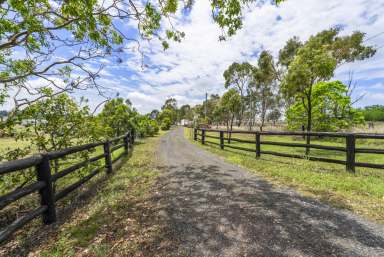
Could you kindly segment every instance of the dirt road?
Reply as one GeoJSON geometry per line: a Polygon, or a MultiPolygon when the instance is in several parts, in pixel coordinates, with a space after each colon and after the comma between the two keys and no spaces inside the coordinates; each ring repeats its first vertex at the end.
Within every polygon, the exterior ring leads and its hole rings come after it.
{"type": "Polygon", "coordinates": [[[300,196],[292,190],[274,187],[269,183],[239,167],[226,163],[222,159],[203,150],[187,141],[183,136],[183,129],[175,129],[162,138],[160,148],[163,174],[158,185],[160,194],[159,201],[160,215],[169,229],[168,237],[178,248],[171,256],[209,257],[262,256],[384,256],[384,227],[364,220],[346,211],[337,210],[315,200],[300,196]]]}

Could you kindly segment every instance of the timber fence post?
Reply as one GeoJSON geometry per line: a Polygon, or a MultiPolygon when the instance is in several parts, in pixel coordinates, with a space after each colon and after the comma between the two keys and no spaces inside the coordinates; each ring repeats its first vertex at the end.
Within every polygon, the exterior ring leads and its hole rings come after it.
{"type": "Polygon", "coordinates": [[[205,144],[205,136],[206,132],[205,129],[202,129],[201,131],[202,133],[201,138],[202,136],[201,140],[202,144],[205,144]]]}
{"type": "Polygon", "coordinates": [[[112,160],[110,148],[110,142],[108,140],[104,143],[103,147],[104,145],[105,162],[105,166],[107,174],[113,173],[112,172],[112,160]]]}
{"type": "Polygon", "coordinates": [[[128,155],[129,149],[129,133],[128,131],[124,138],[123,141],[124,139],[124,144],[125,154],[128,155]]]}
{"type": "Polygon", "coordinates": [[[224,149],[224,131],[220,131],[220,148],[223,149],[224,149]]]}
{"type": "Polygon", "coordinates": [[[194,141],[197,141],[197,128],[194,128],[194,141]]]}
{"type": "Polygon", "coordinates": [[[51,173],[50,160],[47,155],[43,155],[42,161],[37,166],[37,177],[38,181],[43,181],[46,185],[41,189],[39,191],[42,206],[47,206],[47,210],[43,214],[43,220],[44,224],[50,224],[56,221],[56,212],[54,198],[54,192],[52,182],[51,173]]]}
{"type": "Polygon", "coordinates": [[[260,132],[258,131],[257,130],[255,135],[256,139],[256,158],[260,158],[261,154],[261,149],[260,145],[261,147],[260,136],[260,132]]]}
{"type": "Polygon", "coordinates": [[[353,134],[348,134],[346,137],[346,170],[349,172],[355,173],[355,135],[353,134]]]}

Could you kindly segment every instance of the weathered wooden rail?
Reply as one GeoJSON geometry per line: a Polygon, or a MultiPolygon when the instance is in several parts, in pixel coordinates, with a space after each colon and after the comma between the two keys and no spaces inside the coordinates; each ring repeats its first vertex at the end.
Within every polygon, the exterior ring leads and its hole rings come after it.
{"type": "Polygon", "coordinates": [[[105,169],[106,173],[109,174],[113,172],[113,163],[117,161],[128,154],[131,149],[134,142],[134,132],[127,132],[129,133],[104,142],[93,143],[74,147],[54,152],[50,152],[32,156],[28,158],[2,163],[0,163],[0,176],[13,172],[22,171],[26,169],[35,167],[37,181],[24,187],[15,190],[4,195],[0,196],[0,210],[4,209],[8,205],[20,199],[33,193],[38,192],[40,196],[40,206],[18,218],[6,227],[0,230],[0,243],[5,241],[16,231],[37,217],[42,216],[44,224],[50,224],[56,222],[56,208],[55,203],[88,181],[93,177],[105,169]],[[52,174],[50,161],[66,157],[68,155],[93,149],[99,146],[103,146],[104,152],[99,155],[80,162],[66,168],[54,174],[52,174]],[[58,192],[54,192],[53,184],[58,180],[75,171],[101,159],[105,159],[105,165],[95,168],[89,172],[89,174],[83,177],[76,182],[67,186],[58,192]],[[124,151],[114,159],[112,161],[112,153],[124,147],[124,151]]]}
{"type": "Polygon", "coordinates": [[[384,154],[384,149],[362,148],[356,148],[356,139],[384,139],[384,134],[358,133],[342,133],[320,132],[273,132],[267,131],[263,132],[255,131],[228,131],[209,129],[198,129],[194,128],[194,140],[199,141],[203,144],[207,143],[220,146],[221,150],[225,147],[250,152],[254,152],[257,159],[263,154],[285,157],[297,158],[345,165],[348,172],[355,172],[355,167],[362,167],[384,169],[384,164],[379,164],[360,162],[356,162],[356,153],[379,154],[384,154]],[[262,150],[262,145],[268,145],[290,147],[298,147],[310,149],[318,149],[345,152],[345,160],[339,160],[335,159],[303,155],[262,150]],[[262,136],[300,136],[304,138],[307,137],[320,137],[343,138],[345,139],[345,147],[335,146],[330,146],[314,144],[279,142],[265,140],[261,140],[262,136]],[[231,136],[237,134],[243,134],[255,136],[255,140],[247,140],[238,138],[234,138],[231,136]],[[231,141],[243,143],[254,144],[255,148],[252,149],[247,147],[235,146],[230,144],[231,141]],[[220,140],[217,142],[207,141],[206,138],[210,138],[220,140]],[[208,132],[218,133],[218,136],[207,135],[208,132]],[[227,137],[223,136],[227,133],[227,137]],[[226,140],[228,144],[224,144],[226,140]]]}

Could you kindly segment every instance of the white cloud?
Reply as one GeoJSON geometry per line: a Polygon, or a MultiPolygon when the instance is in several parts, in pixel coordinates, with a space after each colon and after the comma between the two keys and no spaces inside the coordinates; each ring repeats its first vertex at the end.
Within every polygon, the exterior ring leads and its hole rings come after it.
{"type": "MultiPolygon", "coordinates": [[[[145,55],[144,60],[148,68],[142,68],[142,58],[137,49],[138,45],[135,41],[124,46],[131,50],[124,62],[118,64],[109,59],[100,60],[106,66],[99,83],[107,88],[110,96],[118,94],[124,97],[128,97],[141,112],[148,112],[155,108],[160,108],[167,97],[175,97],[182,104],[190,103],[195,104],[204,99],[205,93],[224,93],[223,71],[234,61],[240,62],[245,61],[255,63],[259,52],[264,48],[276,55],[288,39],[294,36],[299,36],[301,40],[305,40],[311,35],[339,24],[344,27],[343,34],[347,34],[357,30],[367,33],[369,40],[365,43],[380,46],[384,46],[384,34],[371,38],[384,30],[384,6],[382,1],[368,0],[335,0],[331,1],[319,0],[289,0],[276,7],[268,3],[261,5],[252,5],[244,13],[244,26],[236,35],[223,42],[218,40],[221,32],[218,26],[212,21],[209,0],[196,1],[190,14],[187,18],[181,16],[179,12],[174,25],[180,30],[185,32],[186,36],[181,43],[171,43],[168,51],[163,51],[161,44],[155,40],[149,42],[145,41],[141,42],[141,48],[145,55]]],[[[373,101],[377,101],[378,94],[373,94],[372,90],[383,90],[377,85],[383,85],[384,77],[384,47],[373,58],[355,63],[343,65],[336,71],[335,79],[347,80],[350,71],[354,71],[354,79],[365,87],[356,91],[358,93],[365,92],[366,96],[361,104],[368,104],[373,101]]],[[[130,28],[135,27],[136,23],[132,21],[125,25],[130,28]]],[[[100,99],[92,94],[91,103],[100,99]]]]}
{"type": "MultiPolygon", "coordinates": [[[[304,41],[311,35],[336,25],[344,26],[343,35],[358,30],[368,33],[368,38],[384,30],[384,7],[379,1],[355,0],[339,0],[333,1],[311,0],[304,1],[294,0],[285,1],[279,8],[269,4],[253,6],[245,12],[243,29],[235,36],[224,42],[218,40],[220,33],[218,26],[211,21],[209,1],[196,1],[191,13],[187,21],[179,19],[177,27],[186,33],[185,39],[180,43],[171,43],[171,48],[163,52],[161,44],[154,41],[149,43],[143,42],[144,51],[149,53],[145,59],[150,68],[141,72],[140,60],[139,55],[127,61],[128,67],[135,70],[142,85],[133,91],[130,95],[134,103],[139,101],[144,111],[160,107],[162,102],[168,97],[175,97],[183,103],[196,103],[202,100],[206,91],[210,93],[220,93],[224,92],[222,72],[234,61],[248,61],[252,63],[256,62],[257,54],[261,49],[267,49],[276,55],[288,39],[294,36],[299,36],[304,41]],[[145,100],[141,94],[147,95],[145,100]]],[[[341,66],[336,73],[336,78],[347,80],[349,71],[354,71],[354,80],[384,79],[382,72],[384,65],[382,61],[384,56],[384,49],[380,49],[374,58],[367,60],[341,66]]],[[[384,44],[384,35],[371,39],[365,43],[376,45],[384,44]]],[[[372,97],[368,93],[366,97],[372,97]]]]}

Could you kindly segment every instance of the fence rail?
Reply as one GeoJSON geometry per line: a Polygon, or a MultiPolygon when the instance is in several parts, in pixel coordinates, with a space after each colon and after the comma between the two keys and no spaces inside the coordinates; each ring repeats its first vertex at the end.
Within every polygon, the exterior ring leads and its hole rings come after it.
{"type": "Polygon", "coordinates": [[[0,196],[0,210],[16,201],[33,193],[38,192],[40,196],[40,206],[18,218],[8,225],[0,230],[0,244],[6,241],[16,231],[38,217],[42,217],[44,224],[50,224],[56,222],[56,202],[63,198],[105,169],[108,174],[114,170],[112,164],[123,157],[127,156],[134,142],[134,132],[129,132],[123,135],[104,142],[93,143],[74,147],[58,151],[41,154],[18,160],[0,163],[0,176],[11,173],[35,167],[36,171],[37,182],[33,183],[0,196]],[[80,162],[66,168],[52,175],[50,161],[65,157],[68,155],[93,149],[99,146],[103,146],[104,153],[80,162]],[[72,184],[67,186],[58,192],[54,192],[53,183],[67,175],[72,173],[79,169],[102,159],[105,159],[105,164],[92,170],[88,174],[72,184]],[[112,153],[124,147],[124,151],[117,156],[113,161],[112,159],[112,153]],[[124,143],[117,143],[122,140],[124,143]]]}
{"type": "Polygon", "coordinates": [[[355,171],[355,167],[362,167],[384,169],[384,164],[379,164],[360,162],[356,162],[356,153],[379,154],[384,154],[384,149],[362,148],[356,148],[356,139],[384,139],[384,134],[352,133],[311,132],[295,132],[247,131],[229,131],[209,129],[199,128],[194,128],[194,140],[202,143],[203,144],[210,144],[219,145],[221,149],[224,149],[225,147],[249,152],[255,152],[257,159],[263,154],[285,157],[305,159],[316,161],[340,164],[345,165],[347,171],[354,173],[355,171]],[[268,145],[312,149],[318,149],[345,152],[345,160],[340,160],[313,156],[309,156],[296,154],[262,150],[262,145],[268,145]],[[304,138],[307,137],[320,137],[345,138],[345,147],[337,146],[332,146],[313,144],[298,143],[278,142],[265,140],[261,140],[261,136],[300,136],[304,138]],[[242,143],[253,144],[256,146],[252,149],[246,147],[231,145],[231,141],[242,143]],[[235,134],[250,135],[254,136],[255,140],[250,140],[231,137],[235,134]],[[218,142],[207,141],[206,138],[217,139],[220,141],[218,142]],[[207,132],[218,133],[218,136],[211,135],[207,135],[207,132]]]}

